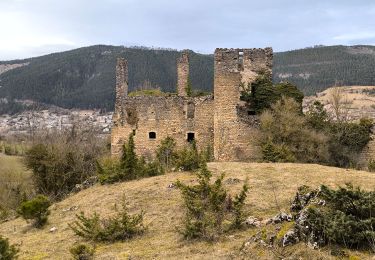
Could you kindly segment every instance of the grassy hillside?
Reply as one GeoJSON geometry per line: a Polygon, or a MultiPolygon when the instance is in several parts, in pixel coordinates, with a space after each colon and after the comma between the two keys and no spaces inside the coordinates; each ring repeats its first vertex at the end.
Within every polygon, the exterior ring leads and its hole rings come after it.
{"type": "MultiPolygon", "coordinates": [[[[115,67],[117,57],[125,57],[129,62],[129,79],[130,91],[148,81],[154,86],[169,92],[175,91],[176,81],[176,60],[181,54],[174,50],[154,50],[143,48],[127,48],[116,46],[99,45],[23,60],[0,62],[0,106],[7,106],[1,103],[1,98],[16,99],[28,99],[69,108],[102,108],[113,111],[114,103],[115,67]]],[[[274,54],[274,81],[288,80],[298,85],[303,92],[308,95],[321,91],[331,86],[337,81],[347,85],[375,85],[375,75],[372,70],[375,65],[375,46],[356,46],[352,47],[340,46],[332,46],[330,47],[318,47],[278,53],[274,54]]],[[[191,79],[193,88],[211,92],[213,88],[213,55],[203,55],[191,52],[191,79]]],[[[12,102],[4,109],[0,110],[19,111],[19,107],[12,102]]]]}
{"type": "MultiPolygon", "coordinates": [[[[21,249],[21,259],[69,259],[69,248],[76,242],[82,240],[75,236],[68,226],[75,218],[75,214],[81,211],[88,213],[96,211],[104,216],[113,213],[114,206],[120,202],[123,195],[127,198],[131,213],[138,212],[142,209],[146,211],[145,219],[148,229],[144,235],[127,242],[110,244],[98,244],[96,250],[96,259],[234,259],[276,259],[274,254],[268,249],[261,246],[251,245],[240,251],[246,241],[252,236],[263,228],[253,228],[226,235],[216,243],[211,244],[204,242],[189,242],[182,240],[175,228],[179,225],[183,212],[181,205],[182,201],[179,190],[167,186],[178,179],[189,184],[195,177],[190,173],[181,172],[145,179],[123,183],[103,186],[98,185],[78,193],[51,207],[50,221],[43,230],[32,229],[22,218],[0,224],[0,234],[8,236],[12,243],[19,244],[21,249]],[[51,227],[57,227],[56,233],[48,232],[51,227]]],[[[216,176],[223,172],[227,174],[224,180],[229,190],[233,193],[238,192],[245,179],[249,179],[250,191],[246,202],[248,214],[262,218],[271,217],[279,211],[279,207],[284,210],[288,210],[291,199],[300,185],[318,186],[323,183],[333,187],[349,182],[367,189],[375,189],[375,175],[365,172],[313,165],[293,164],[229,163],[210,163],[209,167],[216,176]],[[238,178],[239,182],[228,182],[228,178],[238,178]]],[[[313,250],[300,243],[287,250],[294,258],[311,259],[334,259],[326,249],[318,250],[313,250]]],[[[357,256],[361,259],[366,259],[371,257],[363,252],[348,251],[350,256],[357,256]]]]}

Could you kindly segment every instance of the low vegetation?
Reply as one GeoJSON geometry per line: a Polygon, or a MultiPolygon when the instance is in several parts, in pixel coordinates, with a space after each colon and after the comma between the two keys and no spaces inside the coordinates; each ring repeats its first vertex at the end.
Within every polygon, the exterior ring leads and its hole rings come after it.
{"type": "Polygon", "coordinates": [[[95,174],[96,162],[105,152],[104,140],[98,139],[90,129],[79,129],[74,126],[71,130],[49,133],[37,137],[34,143],[26,153],[25,160],[26,167],[31,170],[33,180],[37,193],[45,195],[54,200],[58,200],[64,197],[74,189],[76,184],[80,184],[95,174]]]}
{"type": "Polygon", "coordinates": [[[123,145],[123,149],[122,154],[120,159],[112,158],[106,158],[96,163],[97,171],[99,179],[102,184],[107,183],[112,183],[122,181],[127,181],[147,177],[155,176],[163,174],[164,170],[162,166],[156,161],[146,162],[144,158],[136,155],[135,151],[134,138],[132,134],[131,134],[128,139],[127,143],[123,145]]]}
{"type": "Polygon", "coordinates": [[[17,258],[17,255],[19,251],[14,245],[10,245],[8,239],[4,238],[1,235],[0,237],[0,259],[3,260],[12,260],[17,258]]]}
{"type": "Polygon", "coordinates": [[[232,229],[236,229],[241,227],[245,217],[243,209],[248,189],[247,183],[242,187],[242,191],[232,199],[223,185],[224,174],[223,174],[213,183],[211,183],[212,174],[204,164],[198,174],[197,172],[197,180],[198,184],[190,186],[178,181],[177,186],[180,190],[184,200],[185,212],[186,210],[183,226],[180,231],[186,239],[202,239],[210,241],[216,240],[220,235],[232,229]]]}
{"type": "Polygon", "coordinates": [[[11,217],[15,215],[15,211],[19,206],[22,201],[29,197],[34,195],[34,190],[33,186],[30,172],[26,171],[23,166],[21,158],[16,156],[6,156],[0,154],[0,218],[0,222],[11,217]]]}
{"type": "Polygon", "coordinates": [[[343,187],[339,187],[336,189],[323,185],[318,189],[313,189],[307,186],[303,186],[299,187],[291,208],[295,215],[295,226],[293,230],[294,235],[297,235],[301,240],[306,242],[315,247],[323,247],[328,245],[332,248],[337,247],[375,252],[375,218],[373,215],[373,210],[375,206],[375,190],[365,191],[359,187],[355,187],[351,184],[347,184],[343,187]]]}
{"type": "Polygon", "coordinates": [[[342,121],[334,121],[330,119],[321,104],[317,101],[310,109],[306,116],[301,113],[300,106],[296,101],[284,97],[271,106],[271,109],[265,111],[261,114],[260,119],[262,133],[260,139],[264,161],[279,162],[294,162],[317,163],[341,167],[355,167],[359,165],[359,154],[370,140],[372,121],[367,119],[363,119],[358,123],[342,121]]]}
{"type": "Polygon", "coordinates": [[[115,216],[104,219],[101,218],[99,214],[95,212],[91,217],[86,217],[84,213],[82,212],[76,216],[77,220],[69,226],[76,235],[88,240],[96,242],[107,242],[122,241],[130,239],[137,235],[139,235],[144,232],[145,228],[143,225],[143,221],[144,211],[138,214],[132,215],[129,214],[125,201],[123,201],[120,210],[116,210],[117,212],[115,216]]]}
{"type": "Polygon", "coordinates": [[[21,203],[20,207],[18,210],[18,212],[24,219],[29,220],[33,220],[33,225],[38,228],[42,227],[47,223],[48,217],[50,213],[49,209],[48,209],[51,204],[48,198],[42,195],[39,195],[34,198],[25,202],[21,203]]]}
{"type": "Polygon", "coordinates": [[[71,249],[70,247],[70,253],[71,253],[74,260],[92,260],[94,255],[95,250],[92,246],[85,244],[76,244],[78,245],[74,245],[71,249]]]}
{"type": "Polygon", "coordinates": [[[260,114],[265,110],[271,108],[271,106],[283,97],[288,97],[294,99],[297,103],[301,105],[299,110],[302,110],[302,103],[304,95],[296,86],[288,82],[282,82],[277,84],[273,84],[271,75],[267,72],[260,72],[259,76],[255,80],[254,82],[250,83],[246,86],[242,84],[241,89],[242,89],[240,98],[247,103],[248,109],[256,114],[260,114]]]}

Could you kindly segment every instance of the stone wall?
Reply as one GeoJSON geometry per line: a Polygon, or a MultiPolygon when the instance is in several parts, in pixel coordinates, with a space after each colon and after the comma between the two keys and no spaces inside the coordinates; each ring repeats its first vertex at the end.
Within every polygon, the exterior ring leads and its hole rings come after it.
{"type": "Polygon", "coordinates": [[[177,92],[179,96],[187,96],[187,93],[186,88],[188,84],[189,72],[189,56],[188,51],[183,51],[182,55],[181,56],[177,61],[177,92]]]}
{"type": "Polygon", "coordinates": [[[265,49],[216,49],[214,59],[214,90],[215,104],[214,127],[214,151],[215,159],[221,161],[240,161],[256,159],[259,154],[258,148],[256,145],[256,136],[259,135],[255,119],[253,120],[254,124],[245,123],[252,120],[242,120],[243,113],[239,113],[241,103],[240,98],[241,86],[251,83],[261,71],[267,71],[272,75],[272,63],[273,53],[270,47],[265,49]]]}
{"type": "Polygon", "coordinates": [[[124,125],[112,127],[112,155],[120,154],[122,145],[131,133],[135,134],[134,138],[137,154],[150,158],[155,154],[155,151],[162,140],[169,136],[173,138],[176,142],[178,149],[185,147],[188,143],[187,139],[188,133],[193,133],[199,148],[203,149],[213,143],[213,114],[214,106],[213,97],[209,96],[193,98],[188,98],[176,96],[165,97],[147,96],[141,97],[127,97],[123,102],[122,106],[125,107],[124,116],[124,125]],[[152,132],[156,134],[156,138],[149,138],[152,132]]]}

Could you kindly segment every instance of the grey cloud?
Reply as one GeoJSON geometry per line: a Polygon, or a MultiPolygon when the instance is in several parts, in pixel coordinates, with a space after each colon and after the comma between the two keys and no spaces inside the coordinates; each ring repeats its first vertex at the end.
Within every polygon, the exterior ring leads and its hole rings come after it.
{"type": "Polygon", "coordinates": [[[21,0],[2,0],[0,4],[0,12],[22,12],[35,29],[46,34],[60,35],[73,42],[78,46],[94,44],[125,44],[134,43],[147,46],[156,46],[180,49],[187,48],[206,53],[212,53],[215,47],[259,47],[272,46],[277,51],[287,50],[320,44],[357,44],[373,42],[372,37],[354,40],[336,37],[342,35],[359,33],[375,33],[375,2],[371,0],[358,1],[354,0],[282,0],[268,0],[258,1],[234,0],[230,1],[216,0],[192,0],[188,1],[174,0],[109,0],[105,1],[93,0],[67,0],[63,1],[51,0],[35,0],[31,1],[21,0]]]}

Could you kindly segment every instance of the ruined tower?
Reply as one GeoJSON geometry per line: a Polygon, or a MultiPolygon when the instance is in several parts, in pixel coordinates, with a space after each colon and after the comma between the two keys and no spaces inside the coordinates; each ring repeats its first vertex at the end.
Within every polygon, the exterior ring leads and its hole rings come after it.
{"type": "MultiPolygon", "coordinates": [[[[215,159],[221,161],[239,161],[253,159],[256,153],[256,148],[254,143],[257,128],[244,122],[239,113],[241,86],[245,86],[254,81],[260,71],[268,71],[271,76],[272,70],[272,61],[273,53],[271,48],[264,49],[216,49],[214,57],[214,101],[215,105],[214,126],[214,151],[215,159]]],[[[250,110],[247,116],[251,117],[250,110]]]]}
{"type": "MultiPolygon", "coordinates": [[[[125,108],[123,107],[124,101],[128,94],[128,66],[127,61],[123,58],[118,58],[116,68],[116,82],[115,93],[116,97],[115,102],[115,109],[112,120],[115,127],[124,126],[125,122],[125,118],[124,114],[125,108]]],[[[113,134],[111,144],[112,148],[111,149],[113,153],[119,153],[122,144],[117,144],[118,140],[115,143],[113,139],[113,134]]],[[[115,129],[111,131],[116,131],[115,129]]],[[[113,128],[116,129],[118,128],[113,128]]]]}
{"type": "Polygon", "coordinates": [[[177,60],[177,92],[179,96],[187,96],[187,90],[189,74],[189,54],[188,50],[184,50],[181,56],[177,60]]]}

